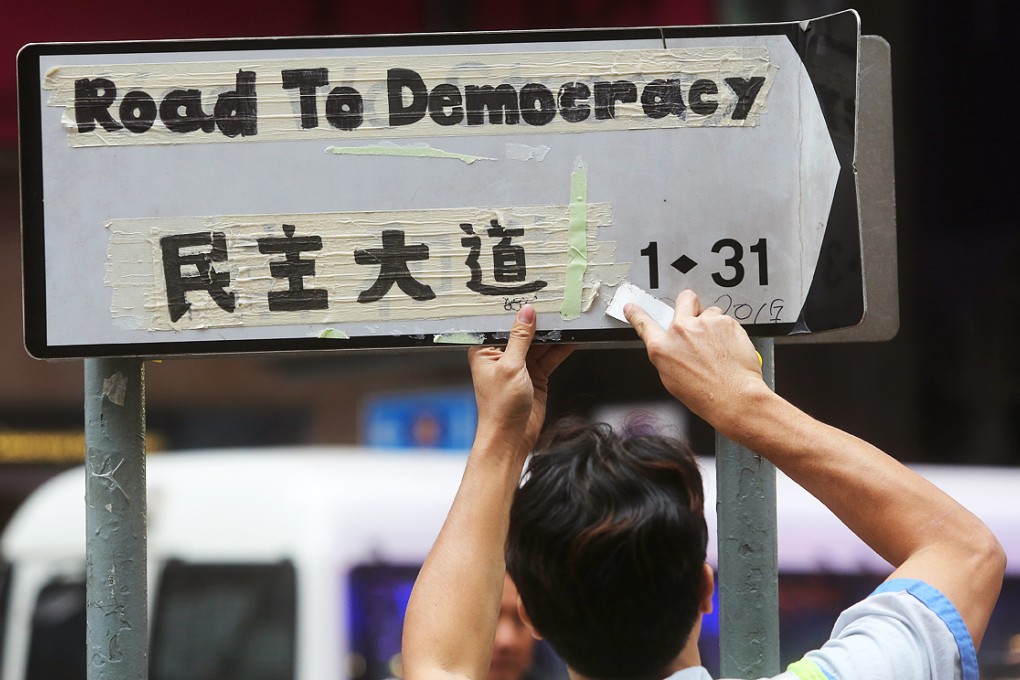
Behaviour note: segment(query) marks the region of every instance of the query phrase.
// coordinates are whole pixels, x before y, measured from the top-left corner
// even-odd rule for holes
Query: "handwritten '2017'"
[[[721,308],[724,314],[730,315],[740,322],[749,321],[753,324],[764,323],[780,323],[782,311],[786,302],[780,298],[773,299],[760,304],[737,301],[729,294],[724,294],[717,297],[713,304]]]

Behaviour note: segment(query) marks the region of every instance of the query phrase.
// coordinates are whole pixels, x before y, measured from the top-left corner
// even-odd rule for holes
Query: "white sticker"
[[[628,282],[621,284],[607,307],[606,314],[613,318],[626,322],[626,318],[623,311],[624,306],[629,303],[635,304],[648,314],[658,325],[665,329],[669,326],[673,318],[674,310],[671,306],[654,297],[640,288]]]

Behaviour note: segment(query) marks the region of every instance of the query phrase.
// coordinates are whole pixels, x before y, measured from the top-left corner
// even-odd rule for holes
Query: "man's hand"
[[[532,451],[544,421],[549,376],[574,348],[566,345],[531,345],[536,329],[535,309],[526,305],[518,314],[505,349],[494,347],[471,348],[469,357],[479,414],[478,428],[462,481],[445,523],[418,576],[405,614],[402,653],[405,680],[483,680],[488,672],[502,595],[505,570],[503,558],[509,510],[526,456]]]
[[[658,371],[662,381],[667,390],[705,420],[719,427],[721,419],[739,409],[743,400],[765,387],[754,347],[746,333],[739,324],[716,307],[702,309],[699,297],[688,289],[677,296],[672,323],[664,330],[638,306],[629,303],[624,309],[625,315],[646,346],[649,358]]]
[[[980,520],[922,478],[870,444],[813,419],[765,387],[751,340],[737,323],[713,306],[703,310],[695,293],[686,290],[677,297],[673,320],[665,331],[635,305],[625,307],[625,314],[647,347],[648,354],[668,391],[724,434],[766,458],[822,502],[861,539],[896,568],[892,578],[920,579],[946,596],[959,612],[976,646],[980,643],[1000,589],[1005,560],[1001,546]]]
[[[495,347],[478,347],[469,349],[469,359],[478,410],[478,432],[475,439],[491,438],[518,443],[521,454],[526,455],[534,447],[545,419],[549,376],[574,349],[569,345],[545,345],[531,346],[536,330],[536,313],[530,305],[525,305],[519,312],[511,330],[506,349]]]

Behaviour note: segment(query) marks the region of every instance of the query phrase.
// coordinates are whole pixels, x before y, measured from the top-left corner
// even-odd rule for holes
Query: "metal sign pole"
[[[145,680],[147,676],[147,579],[144,384],[144,370],[142,359],[85,359],[86,502],[86,626],[87,680]]]
[[[717,433],[716,442],[720,633],[720,672],[723,677],[768,677],[779,673],[778,567],[777,560],[776,470],[771,463]],[[772,338],[754,338],[755,347],[763,359],[763,375],[770,389],[775,389],[774,342]]]

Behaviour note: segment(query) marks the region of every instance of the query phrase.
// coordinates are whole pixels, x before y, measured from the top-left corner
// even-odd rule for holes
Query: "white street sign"
[[[604,313],[616,287],[628,281],[666,300],[688,287],[762,335],[854,325],[864,313],[861,281],[826,286],[825,268],[833,256],[860,262],[852,169],[859,33],[856,14],[849,12],[801,24],[549,33],[55,45],[31,45],[20,55],[27,346],[38,357],[174,354],[402,346],[492,341],[507,330],[512,310],[533,303],[544,340],[625,341],[635,338],[628,326]]]

